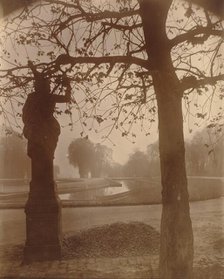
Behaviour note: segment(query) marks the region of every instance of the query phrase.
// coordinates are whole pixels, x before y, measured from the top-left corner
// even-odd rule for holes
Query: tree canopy
[[[16,15],[11,16],[5,23],[1,31],[1,69],[0,76],[1,80],[0,95],[5,99],[1,103],[1,112],[7,121],[14,117],[14,123],[20,124],[15,118],[19,116],[20,110],[15,103],[21,105],[27,93],[32,92],[32,74],[26,62],[32,59],[36,66],[52,79],[52,91],[60,93],[60,78],[65,72],[72,82],[73,92],[72,105],[62,110],[69,115],[73,108],[77,110],[83,130],[87,130],[86,125],[94,130],[93,123],[101,124],[100,129],[106,129],[105,136],[109,135],[112,129],[119,129],[122,136],[129,135],[134,139],[136,135],[131,128],[137,120],[146,134],[150,133],[149,128],[156,121],[157,107],[155,100],[154,87],[151,76],[153,72],[153,59],[147,54],[142,21],[138,2],[133,0],[123,1],[90,1],[41,1],[23,9]],[[182,89],[187,114],[189,118],[193,114],[202,120],[210,117],[217,123],[223,116],[221,109],[217,115],[212,115],[211,100],[222,100],[223,96],[221,81],[224,77],[222,73],[222,42],[223,26],[221,20],[207,11],[199,7],[183,1],[172,1],[166,23],[166,31],[168,38],[166,48],[170,49],[174,67],[180,81],[178,86]],[[14,106],[14,115],[10,107]],[[8,104],[7,109],[4,102]]]

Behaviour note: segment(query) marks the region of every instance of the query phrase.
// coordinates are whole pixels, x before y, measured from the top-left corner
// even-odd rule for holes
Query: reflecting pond
[[[119,178],[115,179],[109,178],[79,179],[61,179],[56,181],[60,199],[67,205],[73,205],[82,204],[82,205],[97,204],[153,204],[161,202],[161,187],[159,178]],[[188,177],[188,187],[190,200],[202,200],[218,198],[224,195],[224,187],[223,178],[217,177]],[[19,201],[25,203],[29,190],[29,181],[21,179],[0,179],[0,203],[15,203]]]
[[[103,197],[112,196],[118,194],[124,193],[128,193],[129,191],[128,183],[125,181],[118,181],[120,182],[115,185],[111,186],[110,185],[106,186],[96,187],[83,187],[83,189],[79,189],[71,192],[69,193],[65,193],[59,194],[60,199],[63,200],[80,200],[78,201],[87,200],[96,200]]]

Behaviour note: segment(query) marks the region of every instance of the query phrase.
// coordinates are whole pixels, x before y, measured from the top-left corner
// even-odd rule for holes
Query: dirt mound
[[[148,225],[143,223],[137,222],[133,222],[131,223],[116,223],[109,225],[105,225],[98,227],[92,228],[73,235],[69,235],[64,237],[63,242],[63,258],[79,257],[109,257],[130,256],[134,256],[152,254],[158,254],[159,246],[159,233],[155,229]]]

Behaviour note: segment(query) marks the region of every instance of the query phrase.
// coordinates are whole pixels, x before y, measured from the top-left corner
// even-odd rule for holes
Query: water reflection
[[[64,201],[95,201],[105,197],[117,197],[117,195],[130,192],[129,191],[128,181],[123,180],[101,179],[93,179],[89,180],[79,180],[75,181],[69,180],[65,180],[57,181],[58,190],[60,199]],[[25,203],[29,189],[29,181],[21,179],[0,179],[0,195],[3,194],[0,198],[3,197],[8,200],[10,199],[17,198],[22,195]]]
[[[57,181],[57,189],[61,200],[66,204],[80,204],[84,205],[95,204],[150,204],[161,203],[161,187],[159,178],[153,178],[149,179],[143,178],[120,178],[116,179],[106,178],[95,178],[93,179],[61,179]],[[223,192],[224,188],[222,179],[217,177],[188,177],[188,185],[190,200],[201,200],[217,198],[223,196]],[[0,204],[9,204],[25,203],[26,202],[29,190],[29,181],[21,179],[0,179]]]
[[[112,185],[105,185],[105,186],[90,188],[92,187],[83,187],[83,189],[76,190],[75,192],[69,193],[64,193],[59,195],[60,199],[63,200],[69,200],[88,201],[97,200],[103,197],[111,196],[123,193],[129,192],[129,188],[127,182],[125,181],[119,181],[119,183],[117,183],[111,186]]]
[[[121,182],[121,186],[119,187],[108,187],[104,189],[104,196],[112,195],[128,192],[129,190],[129,188],[126,181],[121,181],[120,184]]]

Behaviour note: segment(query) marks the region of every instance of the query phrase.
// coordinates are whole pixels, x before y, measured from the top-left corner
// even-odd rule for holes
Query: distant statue
[[[60,126],[54,115],[53,116],[56,103],[65,103],[70,101],[71,95],[71,88],[67,77],[62,80],[62,84],[66,89],[65,95],[56,95],[50,92],[50,81],[43,73],[39,73],[31,62],[29,62],[28,66],[32,69],[34,76],[34,92],[28,95],[28,97],[23,108],[22,118],[24,123],[24,135],[28,141],[28,147],[27,152],[32,161],[32,173],[35,177],[35,174],[40,178],[41,165],[47,171],[47,167],[53,168],[53,162],[54,154],[60,132]],[[38,173],[37,167],[39,169]],[[52,169],[51,171],[53,176]]]

